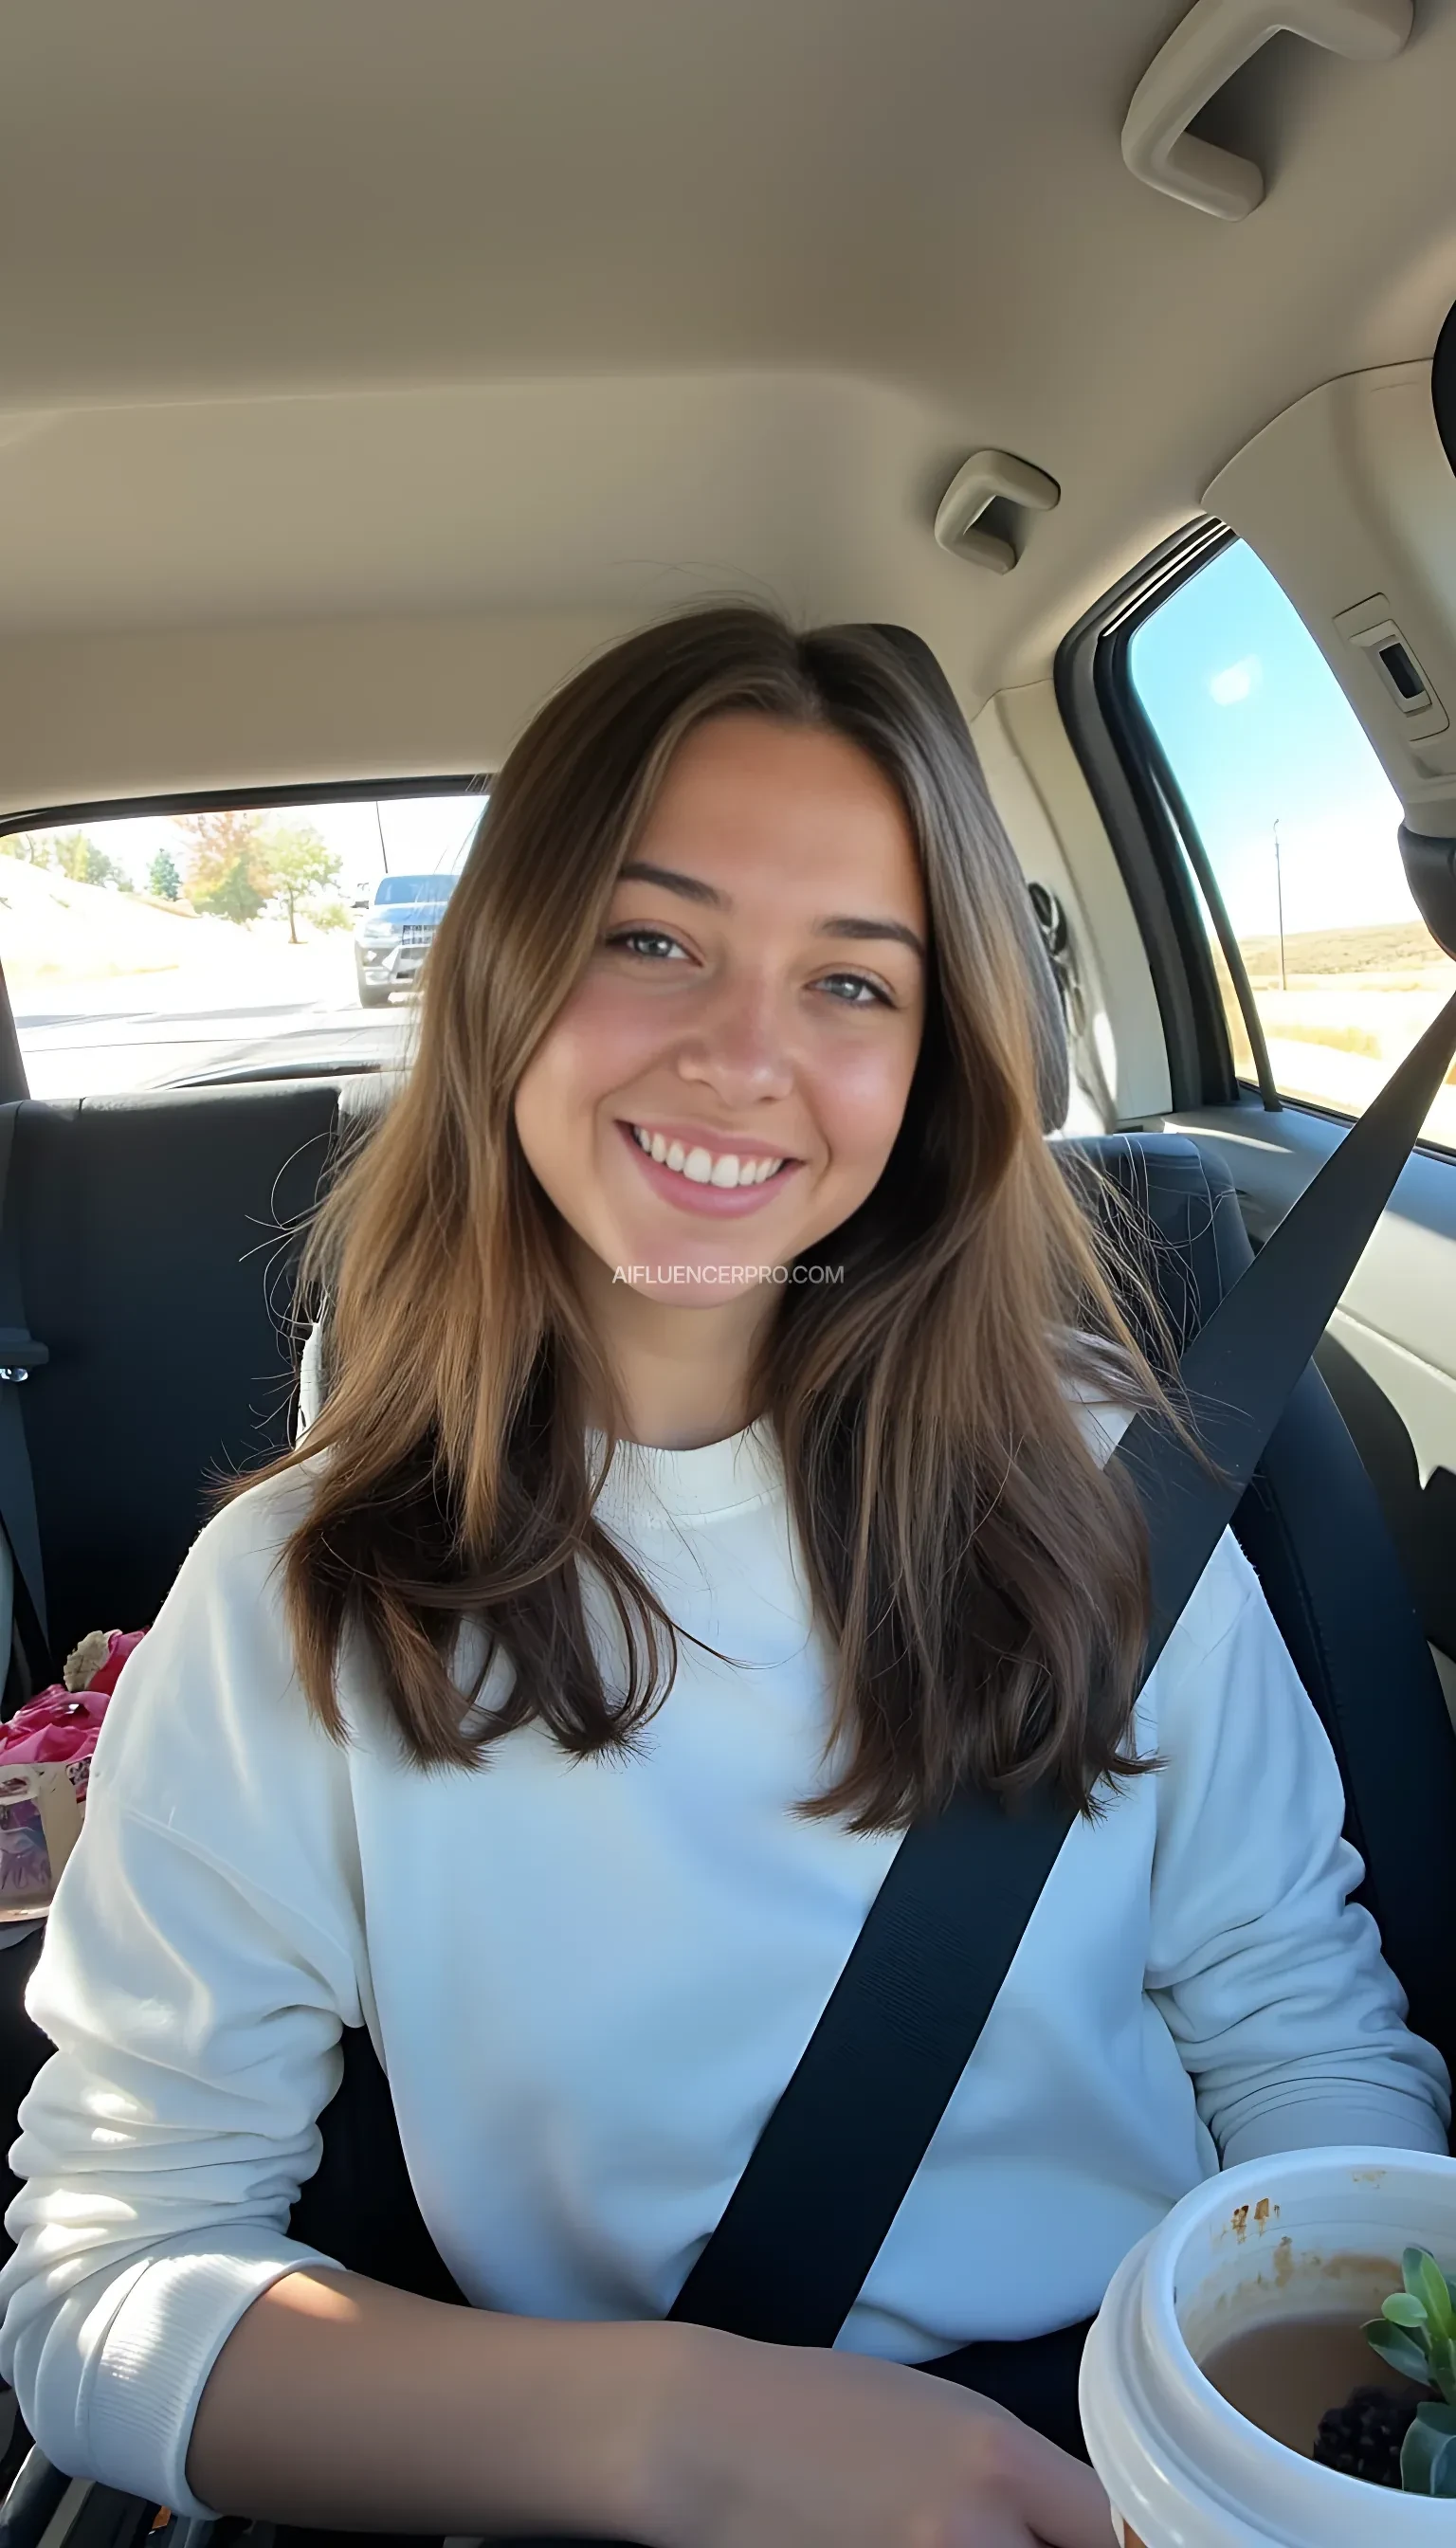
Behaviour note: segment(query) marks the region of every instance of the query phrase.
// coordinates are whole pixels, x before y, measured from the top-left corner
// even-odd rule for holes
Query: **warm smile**
[[[619,1128],[653,1186],[683,1209],[733,1217],[756,1208],[802,1163],[794,1158],[755,1149],[714,1149],[648,1125],[623,1122]]]

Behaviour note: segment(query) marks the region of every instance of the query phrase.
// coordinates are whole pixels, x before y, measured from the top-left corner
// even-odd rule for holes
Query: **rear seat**
[[[53,1665],[90,1629],[147,1624],[210,1509],[208,1485],[287,1445],[295,1376],[288,1328],[299,1224],[317,1199],[338,1115],[338,1083],[321,1080],[22,1105],[19,1111],[4,1217],[18,1238],[23,1295],[32,1332],[51,1357],[24,1386],[24,1411],[45,1565]]]

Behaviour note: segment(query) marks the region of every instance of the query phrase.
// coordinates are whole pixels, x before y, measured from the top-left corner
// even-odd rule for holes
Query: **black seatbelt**
[[[976,2044],[1075,1815],[1059,1796],[1041,1792],[1015,1812],[970,1795],[906,1834],[809,2044],[670,2317],[769,2341],[832,2347],[853,2307]],[[1162,1424],[1138,1416],[1115,1454],[1135,1480],[1149,1527],[1153,1605],[1141,1677],[1145,1681],[1236,1507],[1290,1395],[1369,1240],[1456,1048],[1456,997],[1450,1001],[1188,1347],[1179,1369],[1199,1432],[1220,1473],[1213,1477]]]
[[[1358,1120],[1180,1358],[1179,1375],[1205,1452],[1232,1483],[1231,1496],[1215,1486],[1194,1456],[1146,1415],[1137,1418],[1119,1445],[1119,1456],[1137,1483],[1150,1525],[1152,1607],[1144,1674],[1155,1661],[1212,1554],[1215,1540],[1250,1480],[1287,1401],[1310,1360],[1374,1231],[1456,1049],[1455,997],[1443,1008],[1364,1115]]]
[[[14,1142],[20,1104],[0,1104],[0,1521],[14,1561],[16,1603],[28,1598],[43,1655],[49,1642],[40,1531],[21,1396],[31,1373],[48,1362],[47,1349],[31,1335],[23,1296],[19,1239],[11,1179]],[[0,1682],[6,1678],[11,1657],[0,1658]],[[24,1661],[25,1641],[17,1636],[13,1643]]]

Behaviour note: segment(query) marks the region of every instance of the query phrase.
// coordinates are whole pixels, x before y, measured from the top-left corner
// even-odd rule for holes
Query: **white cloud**
[[[1230,706],[1246,700],[1262,679],[1261,661],[1257,656],[1248,656],[1215,674],[1209,682],[1210,694],[1219,706]]]

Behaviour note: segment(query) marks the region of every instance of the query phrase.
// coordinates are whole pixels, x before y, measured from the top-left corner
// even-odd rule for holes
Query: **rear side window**
[[[1235,540],[1188,578],[1138,628],[1127,649],[1131,685],[1185,800],[1244,962],[1275,1083],[1282,1094],[1347,1116],[1363,1111],[1456,987],[1456,966],[1434,942],[1411,901],[1397,844],[1402,809],[1368,739],[1322,655],[1274,579],[1245,545]],[[1252,1081],[1255,1067],[1239,1001],[1205,909],[1236,1072]],[[1424,1138],[1456,1150],[1455,1066],[1426,1118]]]
[[[0,835],[0,958],[32,1095],[59,1099],[254,1075],[380,1066],[402,1057],[423,958],[485,808],[481,788],[459,780],[415,794],[101,814]]]

